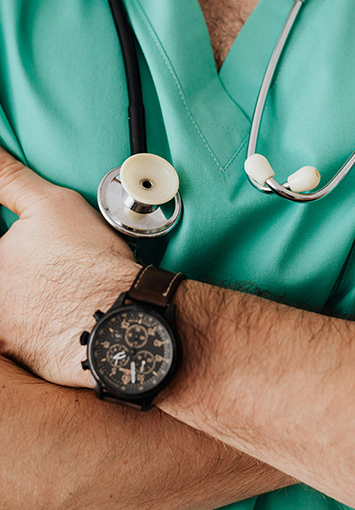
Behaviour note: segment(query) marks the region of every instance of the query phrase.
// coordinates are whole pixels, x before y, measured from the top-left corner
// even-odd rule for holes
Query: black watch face
[[[96,373],[107,388],[118,391],[131,396],[137,396],[152,390],[162,382],[168,373],[173,361],[173,345],[170,333],[158,317],[137,307],[126,306],[122,311],[116,312],[102,321],[98,326],[91,344],[89,356],[93,367]]]

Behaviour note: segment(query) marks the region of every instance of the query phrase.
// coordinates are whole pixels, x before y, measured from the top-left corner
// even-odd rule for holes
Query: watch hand
[[[146,361],[144,360],[142,360],[140,371],[142,373],[144,369],[144,367],[146,363]]]
[[[130,365],[131,369],[131,382],[134,383],[135,383],[136,379],[135,363],[133,360]]]
[[[119,360],[125,359],[126,355],[125,351],[122,351],[114,355],[112,359],[115,360],[115,365],[117,366]]]

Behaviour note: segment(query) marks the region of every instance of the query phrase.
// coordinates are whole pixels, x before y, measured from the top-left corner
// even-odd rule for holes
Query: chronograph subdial
[[[107,352],[107,359],[109,362],[113,367],[123,367],[127,365],[130,358],[129,355],[129,350],[125,345],[119,344],[115,344],[111,346]]]
[[[135,324],[130,326],[127,331],[125,335],[125,339],[128,345],[132,348],[136,349],[140,349],[146,345],[148,338],[148,334],[147,329],[143,326],[139,324]]]
[[[173,336],[168,322],[153,311],[148,311],[135,305],[128,305],[122,308],[113,309],[97,325],[90,339],[88,346],[88,359],[97,385],[95,391],[103,391],[115,396],[122,401],[144,402],[141,404],[147,406],[150,401],[164,386],[171,376],[172,371],[176,370],[177,362],[175,355],[177,351],[176,340]]]
[[[133,358],[135,365],[137,374],[141,374],[146,375],[151,373],[154,369],[156,365],[156,363],[155,356],[150,352],[146,350],[145,350],[138,352]]]

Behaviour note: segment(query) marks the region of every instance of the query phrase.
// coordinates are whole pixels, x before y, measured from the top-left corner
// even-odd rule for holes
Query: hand
[[[92,315],[97,309],[107,310],[116,299],[119,293],[129,288],[139,269],[127,244],[78,193],[49,183],[21,164],[0,148],[0,202],[20,217],[0,240],[0,302],[1,306],[0,327],[0,352],[16,361],[47,380],[60,384],[75,386],[92,386],[90,374],[82,372],[80,363],[85,357],[85,349],[79,345],[80,332],[95,325]]]

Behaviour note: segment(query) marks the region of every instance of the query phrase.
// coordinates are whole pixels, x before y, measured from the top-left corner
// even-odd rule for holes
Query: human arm
[[[89,510],[137,510],[208,510],[295,483],[290,477],[199,432],[155,409],[146,414],[97,400],[92,391],[60,387],[36,378],[22,370],[10,361],[0,357],[0,428],[1,446],[0,469],[0,493],[2,510],[19,510],[23,508],[41,510]]]
[[[160,509],[208,509],[295,483],[293,479],[198,432],[156,410],[142,414],[98,401],[90,391],[61,388],[29,375],[8,360],[0,359],[0,428],[2,443],[0,493],[5,508],[13,510],[21,507],[41,509],[90,508],[97,510],[111,508],[129,510],[138,508]],[[10,356],[40,375],[57,382],[76,385],[90,385],[91,381],[79,366],[84,354],[78,343],[79,333],[91,324],[92,314],[99,306],[106,310],[139,270],[129,249],[92,208],[77,194],[52,185],[30,172],[0,149],[0,189],[1,201],[21,216],[0,241],[0,300],[3,308],[0,323],[0,348],[3,354]]]
[[[354,388],[355,360],[354,345],[355,323],[294,308],[258,297],[187,280],[181,284],[175,297],[178,312],[177,324],[185,346],[183,368],[172,385],[160,397],[159,407],[182,421],[230,445],[271,465],[349,506],[355,506],[355,395]]]

